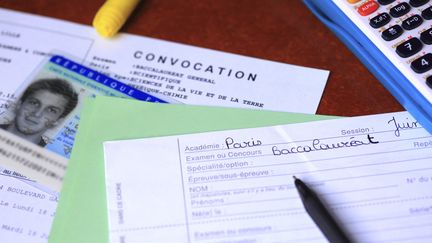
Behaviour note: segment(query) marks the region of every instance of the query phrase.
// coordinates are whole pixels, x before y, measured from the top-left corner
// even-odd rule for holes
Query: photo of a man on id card
[[[47,78],[34,81],[27,87],[18,99],[15,104],[8,107],[12,117],[4,120],[10,120],[10,123],[0,124],[1,128],[24,139],[40,146],[45,147],[49,141],[44,135],[47,130],[60,126],[65,121],[65,117],[71,113],[77,105],[79,97],[77,92],[73,86],[67,81],[59,78]]]
[[[110,76],[96,71],[68,58],[59,55],[55,55],[43,61],[31,76],[26,80],[22,84],[6,102],[0,103],[0,160],[8,169],[16,171],[25,176],[54,190],[59,191],[61,186],[77,133],[80,119],[80,113],[85,99],[91,99],[99,95],[112,96],[122,98],[129,98],[155,102],[167,102],[161,99],[143,92],[109,77]]]

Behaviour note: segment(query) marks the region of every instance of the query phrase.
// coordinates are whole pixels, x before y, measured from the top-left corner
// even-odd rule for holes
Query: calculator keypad
[[[411,6],[416,7],[420,7],[425,4],[429,2],[429,0],[410,0],[409,2]]]
[[[396,25],[387,29],[382,32],[382,38],[387,41],[390,41],[395,39],[402,35],[403,31],[404,32],[401,26],[397,25]]]
[[[420,38],[422,42],[428,45],[431,45],[432,43],[432,28],[431,28],[427,30],[422,32],[420,35]]]
[[[411,8],[409,4],[405,2],[403,2],[390,9],[390,15],[396,18],[400,17],[406,14],[410,11]]]
[[[370,20],[370,25],[374,28],[379,28],[385,25],[390,22],[391,18],[391,16],[387,13],[381,13]]]
[[[419,15],[413,15],[402,22],[402,27],[407,30],[411,30],[416,28],[422,24],[423,20],[421,16]]]
[[[426,83],[432,90],[432,76],[430,76],[426,79]]]
[[[432,54],[430,53],[427,54],[415,60],[411,63],[411,68],[417,73],[423,73],[429,71],[432,67]]]
[[[421,16],[425,19],[427,20],[431,20],[432,18],[432,7],[429,7],[425,9],[421,12]]]
[[[349,6],[348,8],[340,7],[367,36],[390,60],[425,97],[432,103],[432,1],[428,0],[362,0],[356,3],[349,3],[348,0],[332,0],[339,5]]]
[[[379,3],[383,5],[387,5],[392,3],[396,0],[378,0]]]
[[[367,16],[371,14],[376,11],[379,7],[379,4],[377,2],[373,1],[367,1],[361,5],[358,9],[358,13],[362,16]]]
[[[396,51],[399,56],[405,58],[409,57],[417,53],[422,49],[422,45],[421,41],[417,38],[412,38],[404,42],[396,47]]]

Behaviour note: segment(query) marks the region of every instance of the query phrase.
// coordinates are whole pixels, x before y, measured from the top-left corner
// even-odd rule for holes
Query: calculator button
[[[423,73],[431,69],[432,69],[432,54],[430,53],[427,54],[415,60],[411,63],[411,68],[417,73]]]
[[[428,20],[432,19],[432,7],[429,7],[425,9],[421,12],[422,17],[427,20]]]
[[[402,27],[407,30],[411,30],[416,28],[422,24],[423,20],[420,15],[416,14],[408,18],[402,22]]]
[[[420,34],[420,38],[423,43],[430,45],[432,44],[432,28],[429,29],[425,31]]]
[[[395,1],[396,0],[378,0],[379,3],[383,5],[387,5]]]
[[[370,25],[374,28],[379,28],[385,25],[390,22],[391,18],[391,16],[387,13],[382,13],[374,17],[370,20]]]
[[[411,8],[409,4],[405,2],[403,2],[390,9],[390,15],[396,18],[404,15],[409,12]]]
[[[432,88],[432,76],[429,76],[426,80],[426,84],[430,87],[428,88]]]
[[[411,56],[418,52],[422,49],[422,44],[419,39],[414,37],[404,42],[395,48],[398,55],[404,58]]]
[[[429,2],[429,0],[410,0],[409,2],[411,6],[415,7],[419,7]]]
[[[379,6],[379,4],[373,0],[372,1],[368,1],[364,3],[358,7],[358,13],[363,16],[365,16],[369,15],[377,10]]]
[[[401,26],[397,25],[396,25],[389,28],[382,32],[382,38],[387,41],[390,41],[395,39],[402,35],[403,31],[404,32]]]

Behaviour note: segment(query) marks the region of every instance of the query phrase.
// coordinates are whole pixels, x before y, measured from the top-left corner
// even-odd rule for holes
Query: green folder
[[[49,243],[109,243],[106,197],[104,161],[103,148],[103,141],[131,139],[212,131],[276,125],[328,119],[335,117],[244,109],[181,105],[157,104],[125,99],[100,96],[86,101],[81,117],[80,125],[74,147],[65,178],[58,207],[49,238]]]

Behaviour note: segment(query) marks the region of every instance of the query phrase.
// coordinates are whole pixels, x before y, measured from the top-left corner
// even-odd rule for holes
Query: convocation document
[[[329,72],[322,70],[291,65],[227,53],[145,37],[127,34],[119,34],[113,39],[105,39],[99,36],[93,27],[60,20],[0,9],[0,71],[4,81],[0,85],[0,113],[5,101],[13,101],[17,99],[15,92],[37,66],[47,57],[58,54],[75,59],[80,63],[107,74],[113,78],[145,92],[165,96],[186,104],[249,108],[302,113],[315,113],[319,103]]]
[[[109,142],[104,143],[110,235],[111,243],[156,242],[233,242],[328,242],[305,211],[293,183],[294,175],[313,188],[354,242],[432,242],[432,137],[406,112],[379,115],[259,128]]]

